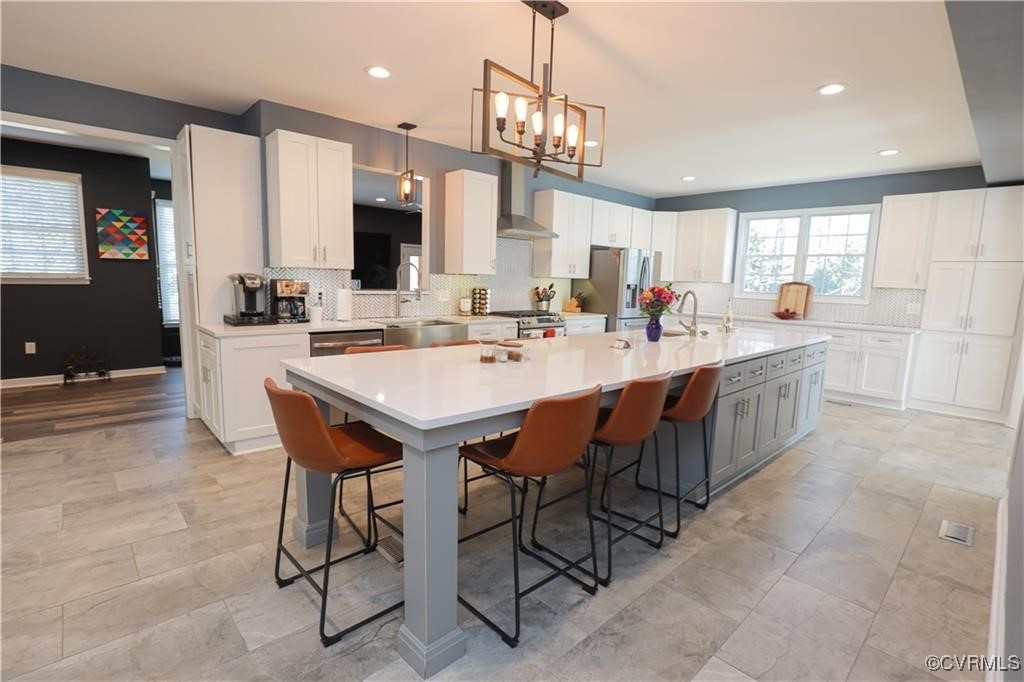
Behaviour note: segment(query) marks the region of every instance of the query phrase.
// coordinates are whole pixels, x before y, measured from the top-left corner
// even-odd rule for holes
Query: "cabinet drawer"
[[[773,379],[786,373],[787,359],[787,353],[779,353],[767,357],[766,379]]]
[[[786,353],[786,373],[790,373],[801,370],[804,365],[805,348],[797,348]]]
[[[733,393],[742,389],[744,385],[745,363],[738,363],[724,368],[720,381],[719,394],[723,396]]]
[[[862,339],[862,332],[854,330],[830,328],[824,327],[819,330],[822,334],[827,334],[832,337],[831,342],[833,345],[854,346],[860,346]]]
[[[765,381],[767,372],[767,356],[753,360],[747,361],[744,365],[744,388],[759,385]]]
[[[807,347],[804,352],[803,365],[808,366],[825,362],[827,354],[827,344],[821,343]]]
[[[863,332],[862,345],[865,347],[871,347],[895,350],[901,350],[906,347],[908,341],[908,337],[900,334],[879,332]]]

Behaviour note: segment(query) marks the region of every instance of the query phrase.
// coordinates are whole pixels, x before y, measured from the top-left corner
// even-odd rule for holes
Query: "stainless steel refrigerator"
[[[608,315],[608,331],[622,331],[644,327],[649,318],[641,312],[638,299],[641,292],[652,285],[653,279],[654,255],[652,251],[640,249],[611,249],[596,248],[591,251],[590,276],[589,280],[573,280],[572,293],[582,292],[587,296],[584,305],[586,311]]]

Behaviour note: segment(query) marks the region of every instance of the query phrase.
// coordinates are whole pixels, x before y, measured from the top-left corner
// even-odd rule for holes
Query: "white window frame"
[[[156,229],[156,256],[158,283],[158,299],[161,310],[162,322],[163,326],[170,328],[179,327],[181,323],[181,308],[180,291],[178,301],[178,320],[169,322],[165,318],[165,307],[166,303],[163,296],[163,289],[165,273],[163,260],[164,252],[160,244],[161,238],[161,232],[166,226],[159,224],[158,219],[159,209],[163,206],[169,207],[173,214],[173,201],[156,198],[153,202],[153,225]],[[176,261],[177,253],[175,247],[177,240],[177,222],[175,218],[172,228],[174,232],[174,238],[171,242],[170,252],[174,255]],[[180,273],[181,269],[180,264],[176,263],[176,273]],[[177,287],[178,276],[173,281],[173,287]]]
[[[8,275],[0,271],[0,284],[88,285],[91,281],[89,266],[89,244],[86,232],[81,174],[9,165],[0,165],[0,174],[12,175],[75,183],[77,190],[79,233],[81,242],[82,274],[71,276],[64,274],[42,273],[13,273]]]
[[[778,293],[756,293],[743,291],[747,258],[749,224],[750,220],[777,218],[800,218],[796,262],[794,268],[794,281],[804,281],[808,251],[810,219],[814,216],[850,213],[870,213],[870,218],[863,282],[860,296],[839,296],[814,293],[814,301],[845,304],[866,305],[870,303],[881,203],[807,209],[797,209],[740,213],[739,218],[736,266],[734,281],[734,299],[776,300]]]

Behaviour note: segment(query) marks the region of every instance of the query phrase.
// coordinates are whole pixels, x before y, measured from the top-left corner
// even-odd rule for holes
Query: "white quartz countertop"
[[[267,325],[234,326],[223,323],[203,324],[198,326],[199,330],[215,337],[255,336],[350,331],[360,331],[382,329],[386,326],[374,320],[385,320],[389,318],[375,318],[344,321],[324,320],[318,324],[306,323]],[[515,318],[492,315],[482,316],[422,316],[418,318],[397,318],[402,320],[417,319],[431,319],[470,325],[493,323],[516,323]],[[579,313],[559,313],[569,318],[604,317],[607,315],[585,312]]]
[[[582,335],[528,340],[530,359],[522,363],[482,364],[477,346],[462,346],[355,355],[292,359],[281,362],[289,374],[293,374],[420,429],[431,429],[525,409],[538,399],[569,394],[601,384],[605,390],[617,390],[630,380],[658,375],[667,372],[682,376],[701,366],[724,360],[727,364],[826,341],[829,336],[785,330],[768,331],[742,330],[726,335],[714,331],[706,337],[664,336],[660,342],[647,342],[644,331]],[[613,341],[625,337],[633,347],[623,350],[611,348]]]
[[[807,328],[831,328],[906,334],[911,335],[919,334],[921,330],[917,328],[853,323],[834,322],[813,319],[805,320],[783,320],[770,316],[734,315],[734,322],[748,322]],[[720,325],[723,314],[716,312],[699,312],[698,316],[704,323],[713,319],[715,323]],[[688,316],[682,315],[683,320],[689,320]],[[680,317],[673,314],[673,318]]]

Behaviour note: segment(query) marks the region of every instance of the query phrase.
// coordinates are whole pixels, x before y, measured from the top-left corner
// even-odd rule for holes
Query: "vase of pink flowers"
[[[641,293],[639,300],[641,311],[649,316],[649,321],[646,327],[648,341],[655,342],[660,340],[663,329],[661,322],[661,316],[669,312],[672,305],[679,299],[679,294],[672,290],[670,282],[662,286],[652,286]]]

